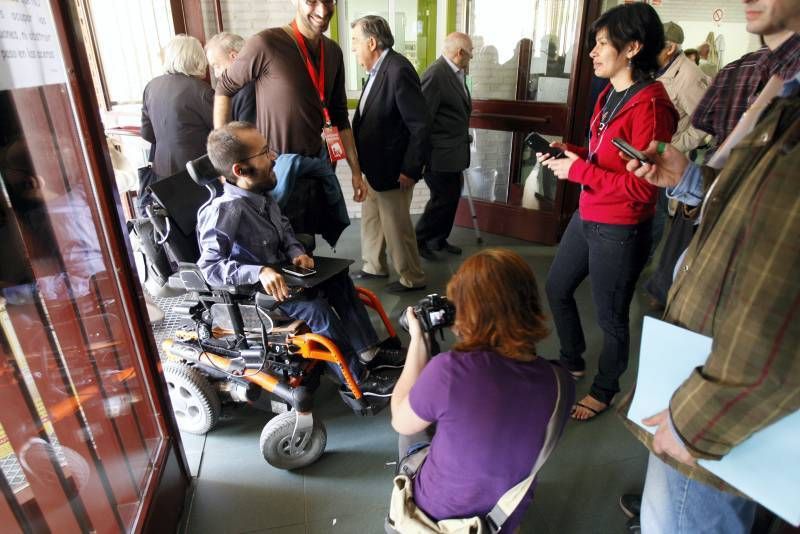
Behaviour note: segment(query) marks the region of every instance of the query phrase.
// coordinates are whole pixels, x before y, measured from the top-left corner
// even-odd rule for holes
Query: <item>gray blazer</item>
[[[184,169],[186,162],[206,154],[206,144],[208,135],[213,128],[213,104],[214,92],[208,83],[200,79],[181,74],[166,74],[155,78],[148,83],[144,90],[142,106],[141,137],[156,146],[153,170],[159,177],[168,177]]]
[[[471,112],[471,99],[461,82],[445,59],[441,55],[423,74],[421,80],[422,90],[432,122],[431,131],[431,141],[432,149],[428,164],[430,170],[440,172],[459,172],[470,166],[470,151],[469,120]]]

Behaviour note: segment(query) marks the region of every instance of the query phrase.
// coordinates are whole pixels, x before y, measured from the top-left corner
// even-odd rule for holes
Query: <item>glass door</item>
[[[468,81],[473,99],[471,165],[466,174],[481,224],[489,231],[545,243],[557,243],[562,226],[576,206],[569,184],[558,181],[550,171],[537,164],[534,153],[522,143],[529,132],[536,132],[551,140],[566,140],[582,143],[576,124],[580,120],[586,68],[582,56],[584,50],[583,35],[592,6],[599,2],[588,0],[508,0],[500,10],[493,0],[467,0],[464,19],[459,26],[473,39],[474,57],[470,64]],[[457,217],[457,224],[471,225],[467,207],[463,201]]]
[[[157,376],[157,358],[119,222],[119,201],[106,155],[85,53],[80,47],[77,17],[63,3],[32,0],[25,2],[0,0],[4,31],[0,43],[0,115],[0,269],[0,484],[5,498],[0,508],[3,531],[40,532],[125,532],[143,529],[161,483],[171,483],[180,504],[187,479],[184,468],[162,478],[167,465],[184,465],[172,421],[165,420],[165,397]]]

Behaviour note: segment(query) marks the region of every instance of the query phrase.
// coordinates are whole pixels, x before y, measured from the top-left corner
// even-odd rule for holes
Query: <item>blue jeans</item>
[[[377,334],[371,323],[365,306],[358,297],[351,279],[346,271],[336,275],[317,287],[324,294],[311,298],[303,297],[281,304],[280,309],[290,317],[304,321],[313,332],[328,337],[336,344],[355,378],[358,382],[365,368],[358,358],[358,353],[375,346],[379,343]],[[343,375],[337,365],[328,362],[329,367],[343,381]]]
[[[652,453],[649,458],[641,511],[642,534],[749,534],[754,523],[757,504],[754,501],[715,489],[700,482],[688,478],[662,461]]]
[[[589,276],[598,325],[603,333],[603,342],[599,357],[599,368],[589,393],[599,401],[608,404],[619,390],[619,378],[627,368],[629,356],[629,309],[637,281],[647,259],[652,238],[651,221],[632,225],[605,224],[582,220],[577,211],[569,223],[548,274],[546,292],[561,346],[560,357],[567,369],[576,371],[585,369],[583,353],[587,348],[574,295],[575,289]]]

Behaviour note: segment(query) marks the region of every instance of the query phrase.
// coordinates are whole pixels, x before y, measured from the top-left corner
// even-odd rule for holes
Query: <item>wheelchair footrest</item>
[[[351,391],[344,389],[339,389],[339,393],[346,405],[352,409],[356,415],[367,416],[376,415],[390,404],[390,397],[362,397],[362,399],[355,399]]]

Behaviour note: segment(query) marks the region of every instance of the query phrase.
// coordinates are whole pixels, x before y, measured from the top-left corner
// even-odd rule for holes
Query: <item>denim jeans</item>
[[[641,511],[641,534],[749,534],[754,523],[757,504],[754,501],[715,489],[700,482],[688,478],[662,461],[652,453],[649,458]]]
[[[619,390],[619,378],[627,368],[629,356],[629,309],[637,281],[648,257],[652,235],[650,221],[632,225],[617,225],[583,221],[577,211],[573,216],[563,236],[547,278],[546,291],[561,347],[560,358],[570,371],[585,370],[584,353],[586,346],[582,325],[574,297],[575,290],[586,277],[590,277],[592,294],[598,325],[604,334],[599,357],[599,367],[589,394],[607,405]]]
[[[358,358],[359,352],[377,345],[379,341],[365,306],[358,297],[353,284],[347,272],[342,272],[316,287],[324,294],[311,298],[300,298],[281,304],[280,309],[290,317],[304,321],[313,332],[328,337],[336,344],[355,378],[358,382],[365,368]],[[337,364],[327,364],[342,381],[343,376]]]

